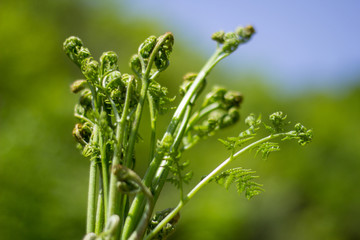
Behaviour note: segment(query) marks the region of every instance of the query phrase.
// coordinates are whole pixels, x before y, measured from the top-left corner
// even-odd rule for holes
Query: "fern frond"
[[[181,189],[182,187],[182,183],[188,184],[192,178],[193,174],[193,172],[192,171],[184,172],[185,168],[189,166],[190,162],[190,161],[179,162],[181,156],[181,154],[180,154],[176,157],[169,158],[169,161],[171,161],[171,165],[168,165],[167,168],[168,168],[170,173],[171,173],[171,176],[166,179],[169,182],[175,186],[176,188]]]
[[[280,151],[280,147],[278,143],[274,142],[266,142],[262,144],[257,148],[255,156],[261,152],[262,153],[262,157],[265,161],[266,160],[271,152]]]
[[[168,91],[168,89],[167,88],[162,86],[158,83],[154,81],[152,81],[149,87],[148,91],[150,95],[151,95],[153,99],[155,104],[155,108],[158,110],[159,114],[163,114],[170,110],[174,108],[169,105],[175,100],[175,96],[171,98],[172,97],[167,97]]]
[[[228,137],[226,140],[222,139],[218,139],[220,142],[224,144],[224,145],[228,150],[232,150],[253,139],[255,137],[248,135],[244,136],[234,137]]]
[[[180,182],[177,176],[172,176],[168,178],[167,177],[166,181],[172,184],[178,189],[180,188]]]
[[[309,129],[309,130],[301,124],[299,123],[297,123],[294,127],[295,130],[291,131],[287,133],[285,138],[281,139],[283,140],[287,140],[292,139],[298,140],[298,143],[303,146],[304,146],[312,141],[313,136],[313,132],[312,129]]]
[[[240,194],[244,192],[247,199],[250,199],[264,191],[263,187],[262,189],[262,184],[257,183],[253,181],[254,179],[258,178],[258,176],[254,176],[255,171],[253,171],[249,169],[244,169],[240,167],[239,168],[235,168],[227,170],[221,173],[212,179],[215,181],[215,182],[223,186],[228,190],[231,185],[235,184],[238,193]]]

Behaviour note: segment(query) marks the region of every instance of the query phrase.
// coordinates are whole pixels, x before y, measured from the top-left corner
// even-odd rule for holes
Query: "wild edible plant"
[[[156,135],[157,120],[160,115],[170,111],[173,98],[167,96],[167,88],[161,85],[157,80],[161,74],[169,65],[169,58],[173,48],[174,40],[172,33],[168,32],[161,36],[150,36],[140,45],[136,54],[130,58],[130,68],[134,74],[121,73],[117,64],[118,57],[115,52],[104,52],[97,62],[78,37],[69,37],[64,43],[64,50],[69,57],[81,70],[86,79],[75,81],[71,86],[72,92],[79,94],[79,101],[75,106],[75,116],[78,121],[73,130],[73,134],[83,155],[90,160],[86,235],[83,239],[166,239],[174,230],[179,218],[179,212],[195,195],[198,191],[211,182],[215,182],[227,188],[234,183],[239,193],[244,192],[246,197],[250,198],[262,192],[262,185],[254,181],[257,178],[252,170],[240,168],[228,169],[227,166],[247,150],[252,150],[266,158],[271,152],[279,150],[279,140],[294,139],[304,146],[312,140],[312,131],[298,123],[290,130],[286,130],[289,124],[286,119],[286,115],[281,112],[277,112],[269,116],[269,123],[263,123],[261,119],[252,114],[245,118],[246,129],[235,137],[229,137],[221,141],[230,152],[230,156],[203,178],[188,193],[184,193],[183,185],[188,183],[193,175],[188,162],[181,159],[183,152],[192,147],[202,139],[212,135],[222,129],[233,125],[239,121],[240,117],[239,109],[243,98],[241,93],[216,86],[208,92],[199,106],[197,99],[205,89],[206,78],[215,65],[233,52],[241,45],[249,41],[255,32],[253,26],[246,26],[227,33],[220,31],[213,34],[212,39],[218,43],[214,53],[199,72],[186,74],[180,88],[181,99],[163,136],[159,139]],[[151,135],[149,143],[149,160],[138,161],[134,148],[140,137],[139,128],[145,103],[149,106]],[[180,198],[177,206],[154,213],[154,208],[165,183],[171,182],[179,189]],[[146,173],[142,178],[134,170],[135,163],[148,166]],[[258,132],[262,127],[267,134],[263,136]]]

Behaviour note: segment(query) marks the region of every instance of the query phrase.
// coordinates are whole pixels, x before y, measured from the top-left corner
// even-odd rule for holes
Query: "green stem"
[[[114,151],[112,162],[112,167],[116,166],[116,165],[120,164],[121,154],[123,139],[125,132],[124,130],[127,119],[130,104],[131,96],[132,92],[133,78],[131,78],[128,85],[125,101],[124,107],[120,121],[121,122],[117,122],[116,133],[116,145]],[[107,214],[108,218],[112,215],[117,213],[119,208],[117,203],[119,203],[118,199],[119,197],[119,193],[116,186],[117,180],[115,175],[111,173],[110,177],[109,198],[108,210]]]
[[[95,234],[98,235],[103,231],[104,223],[104,194],[102,190],[100,188],[98,196],[97,208],[96,217],[95,230]]]
[[[96,158],[91,160],[90,164],[89,177],[89,183],[88,198],[87,213],[87,217],[86,232],[89,233],[94,232],[95,230],[96,207],[96,193],[97,171],[97,160]],[[99,135],[99,129],[98,125],[95,124],[93,127],[93,133],[90,140],[90,144],[92,145],[98,141]]]
[[[101,133],[101,131],[99,131],[99,142],[101,159],[101,163],[102,181],[102,188],[104,199],[103,198],[104,202],[103,203],[104,211],[107,212],[108,206],[108,196],[109,188],[109,170],[108,172],[109,167],[107,158],[106,149],[106,144],[104,144],[103,137],[103,136]],[[107,220],[107,216],[105,216],[105,223]]]
[[[88,85],[92,95],[92,107],[94,110],[98,110],[98,106],[99,106],[97,97],[97,93],[96,89],[93,85],[89,83]]]
[[[95,227],[96,207],[96,192],[97,172],[97,165],[95,160],[92,160],[90,163],[89,179],[89,183],[87,211],[87,216],[86,233],[90,233],[95,231]]]
[[[142,192],[145,196],[147,201],[146,204],[145,209],[140,221],[135,230],[131,235],[128,240],[140,240],[143,236],[145,233],[149,220],[150,219],[153,207],[153,198],[152,194],[149,189],[145,186],[140,178],[136,173],[131,170],[129,170],[130,176],[131,174],[131,179],[140,187]]]
[[[170,148],[170,156],[172,157],[176,157],[173,155],[176,155],[178,151],[178,147],[180,146],[183,137],[187,126],[189,121],[190,116],[192,109],[192,105],[188,105],[184,116],[183,120],[180,125],[173,143],[171,147]],[[155,176],[154,183],[155,183],[154,196],[155,202],[156,202],[165,183],[169,172],[169,168],[167,167],[169,163],[169,161],[165,159],[161,162],[161,166],[158,170]],[[181,197],[182,195],[183,197],[183,192],[182,183],[180,179],[180,187],[179,185]],[[180,174],[179,172],[179,176],[181,176]]]
[[[191,130],[194,125],[205,116],[211,112],[219,108],[220,108],[221,105],[220,104],[216,102],[217,103],[213,103],[208,106],[203,108],[199,111],[194,114],[191,118],[187,127],[185,135],[189,130]]]
[[[140,98],[135,114],[135,118],[133,122],[129,138],[129,141],[125,157],[124,165],[129,167],[133,156],[133,152],[139,127],[143,108],[149,84],[149,80],[144,77],[142,79],[142,86],[140,94]]]
[[[179,128],[178,134],[176,136],[173,145],[170,149],[170,151],[172,155],[178,154],[178,149],[182,141],[184,135],[186,131],[186,127],[187,127],[192,109],[193,104],[187,106],[187,110],[185,113],[184,119]],[[166,172],[162,173],[158,171],[157,176],[159,173],[159,182],[155,191],[156,200],[157,199],[165,183],[166,179],[168,175],[168,172]],[[180,199],[183,199],[183,182],[182,178],[181,171],[178,160],[176,162],[179,179]],[[167,167],[164,168],[168,169]]]
[[[118,232],[119,232],[118,238],[120,237],[120,233],[122,232],[125,220],[127,213],[127,211],[126,206],[129,200],[128,196],[124,194],[121,194],[120,196],[119,205],[120,219],[120,223],[118,228]]]
[[[151,129],[150,144],[149,158],[150,160],[151,161],[154,155],[156,144],[156,128],[157,112],[155,108],[154,103],[153,97],[149,94],[148,93],[148,98],[150,114]]]
[[[92,126],[94,126],[94,123],[89,119],[82,115],[80,115],[76,113],[73,115],[80,120],[81,120],[88,123]]]
[[[237,152],[233,154],[219,165],[209,174],[203,179],[188,193],[185,198],[180,200],[178,204],[169,215],[160,222],[153,231],[149,233],[149,235],[144,239],[146,240],[150,239],[156,235],[178,212],[193,198],[195,194],[217,175],[229,164],[238,157],[245,152],[261,144],[270,140],[278,137],[285,136],[284,132],[278,134],[270,135],[257,141],[250,144]]]
[[[144,212],[138,225],[134,232],[132,233],[128,240],[138,240],[142,239],[143,235],[144,235],[148,225],[149,219],[150,219],[153,207],[153,199],[150,191],[146,188],[147,193],[145,193],[145,194],[147,201],[144,211]]]

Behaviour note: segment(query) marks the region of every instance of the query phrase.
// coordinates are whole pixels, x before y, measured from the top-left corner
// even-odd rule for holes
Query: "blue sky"
[[[318,1],[304,0],[300,1],[278,0],[267,1],[253,0],[242,1],[188,0],[177,1],[163,0],[151,1],[133,0],[124,2],[123,6],[130,15],[135,18],[139,16],[155,18],[161,24],[164,31],[172,31],[182,42],[195,45],[205,55],[210,55],[215,46],[208,36],[220,29],[230,31],[239,25],[253,24],[257,30],[257,33],[252,41],[240,49],[227,63],[233,68],[245,73],[255,71],[267,76],[270,80],[289,88],[335,88],[358,81],[355,76],[360,76],[360,0],[338,0]]]

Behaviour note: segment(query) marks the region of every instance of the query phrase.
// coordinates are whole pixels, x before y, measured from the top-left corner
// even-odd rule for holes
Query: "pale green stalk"
[[[80,115],[75,113],[74,116],[79,119],[84,121],[85,122],[89,123],[91,126],[94,126],[94,123],[89,119],[84,116]]]
[[[173,155],[177,154],[177,152],[178,148],[181,143],[183,137],[189,120],[192,108],[192,104],[191,104],[187,106],[187,107],[183,120],[180,125],[175,138],[173,144],[170,148],[170,157],[174,157]],[[165,166],[167,166],[169,162],[168,160],[164,159],[161,164],[161,166],[158,170],[155,177],[158,180],[155,184],[156,188],[154,190],[154,196],[155,202],[159,196],[162,189],[166,181],[167,176],[169,172],[169,168]],[[182,198],[183,194],[182,180],[181,182],[180,180],[179,186],[181,198]],[[179,175],[180,177],[180,173],[179,171]]]
[[[86,233],[90,233],[95,231],[96,211],[96,183],[98,178],[97,169],[97,164],[96,159],[92,159],[90,162],[89,179],[88,197],[87,212],[87,216]],[[94,142],[98,141],[99,135],[99,130],[98,125],[95,124],[93,128],[93,134],[90,141]]]
[[[97,172],[97,165],[95,160],[90,161],[89,181],[88,199],[87,208],[87,218],[86,229],[86,233],[90,233],[95,231],[95,227],[96,207],[96,192]]]
[[[142,190],[143,193],[146,197],[147,202],[146,203],[144,213],[142,216],[138,225],[134,232],[132,233],[128,240],[138,240],[142,239],[143,235],[144,235],[148,225],[148,223],[152,213],[154,203],[153,202],[153,198],[152,194],[148,188],[143,184],[140,178],[136,175],[132,179],[139,185]]]
[[[215,102],[204,108],[199,112],[198,112],[194,115],[193,116],[190,120],[185,134],[190,130],[191,130],[194,125],[205,116],[211,112],[221,107],[221,105],[217,102]]]
[[[114,150],[114,153],[112,161],[112,167],[116,166],[116,165],[120,164],[120,157],[123,139],[124,134],[125,132],[124,130],[127,119],[130,104],[132,89],[133,78],[131,78],[128,85],[125,101],[124,107],[120,121],[117,122],[116,135],[116,146]],[[109,208],[107,214],[108,218],[112,215],[116,213],[118,208],[119,203],[118,198],[119,200],[119,193],[116,186],[117,180],[115,175],[111,173],[110,178],[109,201]]]
[[[151,134],[150,139],[150,146],[149,157],[150,161],[151,161],[154,155],[156,144],[156,128],[157,112],[155,108],[154,103],[153,97],[149,94],[147,95],[148,99],[148,100],[150,115]]]
[[[143,79],[142,82],[142,86],[140,94],[140,98],[135,114],[135,118],[132,124],[131,133],[130,131],[129,141],[125,157],[125,166],[131,167],[130,166],[130,165],[133,155],[134,148],[137,136],[137,134],[140,123],[142,112],[146,96],[149,83],[147,79]]]
[[[103,229],[104,225],[104,194],[102,190],[103,189],[100,189],[98,195],[97,206],[96,217],[95,230],[95,234],[97,234],[97,235],[101,233]]]
[[[104,211],[107,212],[108,207],[108,203],[109,181],[109,173],[108,169],[109,169],[108,163],[108,159],[105,157],[107,156],[106,151],[106,144],[104,144],[104,140],[100,130],[99,133],[99,141],[101,160],[101,176],[102,182],[103,202]],[[107,216],[105,216],[105,223],[107,219]]]

